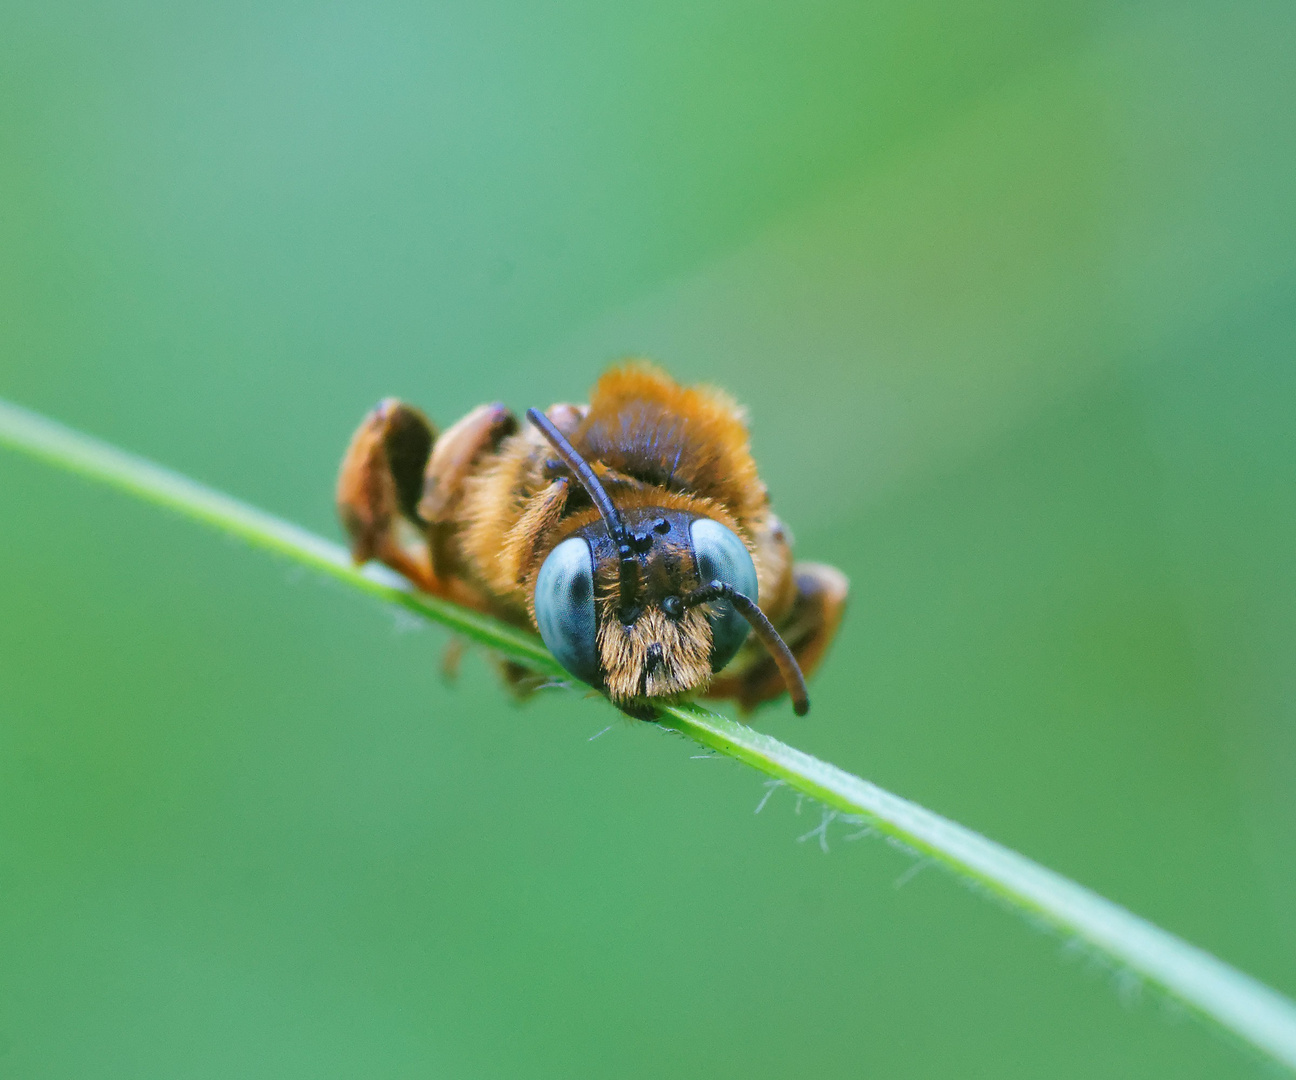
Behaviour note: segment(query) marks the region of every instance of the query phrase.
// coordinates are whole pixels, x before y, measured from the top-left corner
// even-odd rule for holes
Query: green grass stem
[[[1267,986],[1118,905],[963,826],[736,721],[694,705],[662,708],[659,722],[710,749],[747,764],[826,806],[826,821],[836,814],[850,816],[996,895],[1011,906],[1101,954],[1117,971],[1131,973],[1201,1016],[1220,1025],[1274,1061],[1296,1071],[1296,1005]],[[199,521],[344,582],[369,595],[429,619],[545,675],[565,675],[538,638],[451,603],[418,594],[403,579],[381,567],[354,567],[344,547],[188,478],[12,404],[0,400],[0,443],[66,470],[94,479]]]

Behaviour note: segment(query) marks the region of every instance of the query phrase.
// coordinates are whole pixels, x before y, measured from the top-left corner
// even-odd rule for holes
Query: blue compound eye
[[[699,518],[690,525],[690,532],[700,579],[703,586],[714,580],[725,582],[757,603],[758,584],[755,566],[747,548],[733,531],[711,519]],[[719,672],[734,656],[748,635],[750,626],[728,601],[720,600],[708,605],[713,636],[711,663],[713,671]]]
[[[593,557],[588,543],[580,537],[570,537],[556,546],[543,563],[536,580],[534,601],[536,622],[544,643],[568,672],[584,682],[596,685],[601,681],[597,642],[597,625],[594,596]]]

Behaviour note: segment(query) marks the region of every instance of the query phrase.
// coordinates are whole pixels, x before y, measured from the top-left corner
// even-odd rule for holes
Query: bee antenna
[[[808,694],[803,674],[791,650],[764,613],[754,601],[725,582],[714,580],[683,597],[670,597],[662,604],[668,615],[682,612],[688,608],[719,599],[728,600],[747,621],[770,653],[781,674],[791,696],[794,712],[799,716],[805,715],[809,708]]]
[[[635,597],[638,585],[638,564],[632,539],[618,511],[591,467],[553,423],[537,408],[529,408],[526,414],[528,419],[541,433],[580,482],[599,511],[618,550],[620,598],[620,616],[623,623],[632,623],[635,612]]]

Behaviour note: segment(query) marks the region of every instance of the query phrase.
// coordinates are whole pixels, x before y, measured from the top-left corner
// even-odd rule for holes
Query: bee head
[[[534,599],[535,621],[546,644],[568,671],[581,680],[605,690],[616,703],[627,707],[642,699],[669,699],[699,691],[730,661],[753,629],[772,653],[792,694],[795,712],[802,715],[808,708],[804,681],[794,657],[757,605],[757,574],[749,549],[733,530],[714,519],[685,511],[650,506],[619,511],[589,465],[543,414],[532,408],[527,414],[589,494],[601,517],[561,541],[548,555],[537,574]]]

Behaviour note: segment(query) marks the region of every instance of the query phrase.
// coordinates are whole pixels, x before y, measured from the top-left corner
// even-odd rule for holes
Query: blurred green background
[[[404,395],[445,424],[484,399],[525,406],[582,397],[604,365],[627,352],[654,356],[682,379],[719,382],[751,407],[757,460],[804,557],[834,562],[853,578],[854,604],[804,722],[780,706],[761,715],[764,728],[1012,845],[1296,995],[1296,7],[1289,2],[1117,3],[1003,0],[601,5],[11,0],[0,6],[0,393],[334,536],[333,470],[353,425],[380,395]],[[796,842],[819,818],[778,793],[758,818],[761,778],[644,726],[618,721],[601,702],[558,693],[515,708],[479,656],[447,687],[436,670],[446,636],[158,511],[4,453],[0,477],[0,1075],[18,1077],[1249,1077],[1264,1071],[1245,1051],[946,878],[877,842]]]

